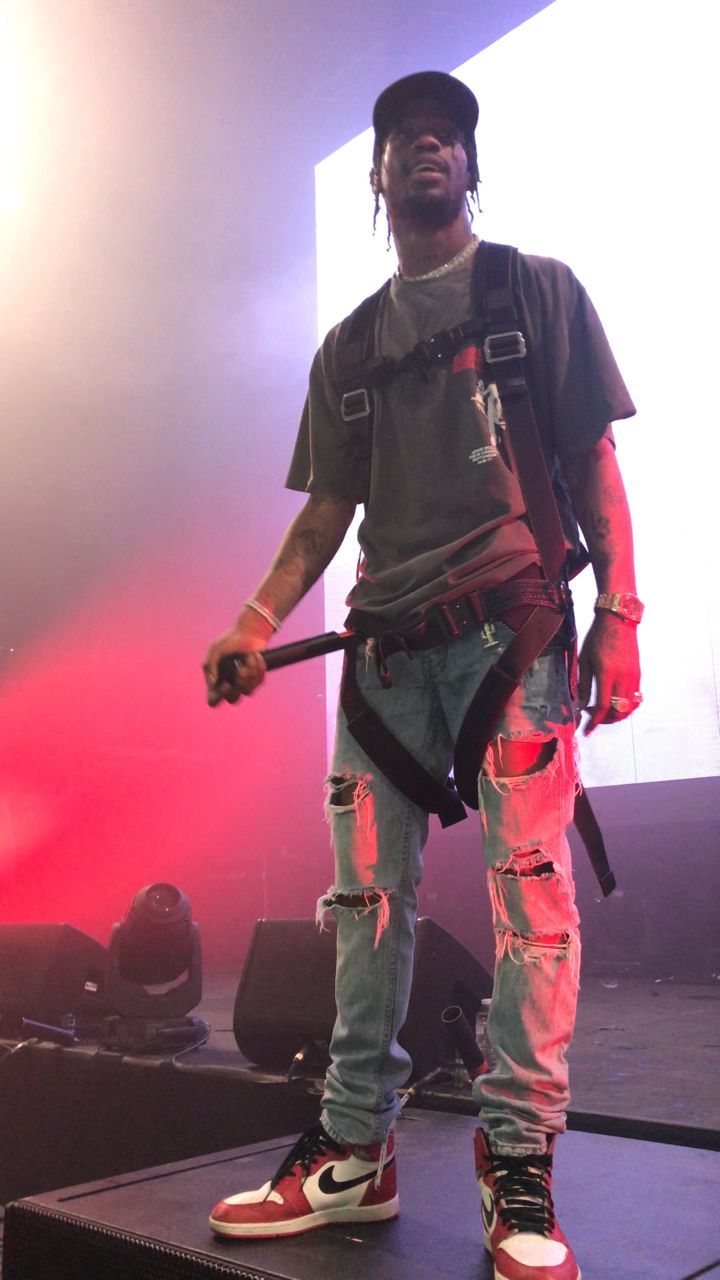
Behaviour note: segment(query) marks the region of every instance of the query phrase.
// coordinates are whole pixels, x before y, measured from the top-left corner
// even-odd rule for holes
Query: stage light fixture
[[[185,894],[173,885],[161,882],[147,885],[135,895],[123,920],[113,926],[108,952],[107,1005],[122,1018],[169,1019],[182,1017],[199,1003],[202,993],[201,953],[199,927],[192,921],[190,904]]]

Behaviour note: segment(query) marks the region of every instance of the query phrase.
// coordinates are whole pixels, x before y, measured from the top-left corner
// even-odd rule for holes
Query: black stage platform
[[[415,1112],[403,1115],[398,1131],[398,1172],[401,1202],[401,1217],[393,1223],[329,1228],[279,1242],[219,1242],[206,1226],[208,1209],[223,1195],[262,1183],[275,1169],[291,1139],[273,1141],[17,1201],[6,1209],[3,1280],[165,1280],[209,1276],[263,1280],[336,1280],[491,1280],[492,1268],[483,1246],[472,1161],[473,1120],[457,1115]],[[568,1133],[557,1146],[555,1188],[563,1224],[573,1244],[585,1280],[687,1280],[720,1274],[720,1153],[587,1133]]]
[[[0,1042],[0,1204],[52,1190],[263,1142],[276,1141],[315,1122],[320,1107],[321,1080],[299,1079],[289,1086],[282,1075],[268,1075],[251,1068],[239,1051],[233,1035],[233,1002],[238,983],[234,974],[210,979],[198,1014],[213,1027],[209,1044],[189,1054],[135,1057],[102,1050],[90,1042],[71,1048],[32,1040],[19,1044]],[[716,1084],[720,1039],[720,983],[697,985],[601,977],[585,974],[576,1032],[570,1055],[573,1099],[568,1118],[570,1130],[720,1151],[720,1092]],[[438,1085],[422,1099],[424,1109],[473,1116],[468,1088],[451,1083]]]

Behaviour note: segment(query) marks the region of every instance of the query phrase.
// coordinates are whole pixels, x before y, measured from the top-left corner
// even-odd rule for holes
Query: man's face
[[[460,130],[440,104],[424,101],[409,104],[401,120],[396,124],[386,139],[382,154],[380,174],[374,176],[385,199],[391,223],[400,219],[438,228],[453,221],[463,206],[468,188],[468,164]]]

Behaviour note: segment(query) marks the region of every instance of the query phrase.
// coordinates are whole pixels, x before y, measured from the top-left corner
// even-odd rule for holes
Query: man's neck
[[[452,224],[439,228],[429,228],[412,225],[399,225],[392,228],[401,275],[408,277],[423,275],[444,265],[459,253],[472,239],[472,233],[467,215],[464,210]]]

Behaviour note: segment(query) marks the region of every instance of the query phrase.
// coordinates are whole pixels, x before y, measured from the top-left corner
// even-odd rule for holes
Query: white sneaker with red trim
[[[476,1172],[481,1196],[481,1208],[485,1247],[493,1256],[495,1280],[581,1280],[581,1273],[568,1243],[556,1220],[552,1195],[552,1160],[555,1138],[549,1139],[546,1154],[522,1156],[502,1156],[493,1152],[482,1129],[477,1129],[475,1139]]]
[[[256,1190],[237,1194],[220,1201],[212,1211],[209,1221],[211,1229],[219,1236],[237,1238],[262,1238],[295,1235],[327,1224],[387,1220],[397,1216],[399,1209],[393,1134],[389,1137],[384,1151],[381,1143],[362,1148],[362,1157],[353,1150],[335,1143],[318,1123],[301,1136],[271,1180]]]

